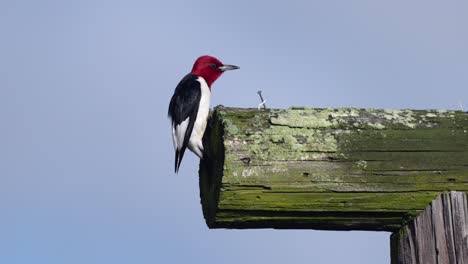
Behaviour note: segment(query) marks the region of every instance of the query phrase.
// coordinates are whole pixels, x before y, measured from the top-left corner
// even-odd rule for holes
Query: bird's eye
[[[219,67],[214,63],[213,62],[210,66],[211,68],[216,69]]]

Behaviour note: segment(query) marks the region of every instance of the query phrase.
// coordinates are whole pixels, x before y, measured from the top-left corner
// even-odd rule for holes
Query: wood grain
[[[468,245],[467,198],[466,193],[451,191],[438,196],[424,211],[399,231],[391,235],[391,239],[392,263],[397,264],[461,264],[468,263]]]

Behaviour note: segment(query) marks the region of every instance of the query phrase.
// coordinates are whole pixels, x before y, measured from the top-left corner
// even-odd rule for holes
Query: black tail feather
[[[185,151],[186,148],[182,148],[179,152],[179,150],[176,150],[175,163],[175,173],[178,173],[180,167]]]
[[[177,149],[175,152],[175,173],[179,172],[178,171],[178,166],[179,152]]]

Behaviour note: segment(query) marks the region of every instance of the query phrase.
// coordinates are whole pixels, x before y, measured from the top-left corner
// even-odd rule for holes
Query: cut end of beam
[[[216,223],[215,219],[218,208],[219,197],[221,186],[221,182],[223,174],[224,158],[225,158],[224,154],[225,148],[222,139],[224,136],[224,129],[222,122],[217,114],[213,114],[210,118],[203,140],[205,154],[204,158],[200,161],[199,176],[199,184],[201,201],[204,217],[209,228],[212,228],[216,227]]]

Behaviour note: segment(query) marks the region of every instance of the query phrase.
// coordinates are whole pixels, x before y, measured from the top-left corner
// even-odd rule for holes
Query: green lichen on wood
[[[338,229],[395,230],[425,207],[439,193],[446,190],[468,191],[468,114],[458,111],[418,110],[390,110],[343,108],[335,109],[318,109],[297,107],[284,110],[268,110],[221,108],[215,109],[213,125],[206,130],[205,145],[211,158],[202,161],[200,173],[201,183],[211,179],[217,187],[210,186],[209,196],[201,192],[202,204],[210,203],[211,207],[203,206],[209,227],[256,227]]]

